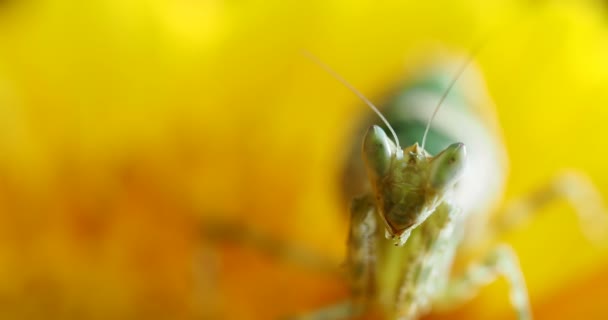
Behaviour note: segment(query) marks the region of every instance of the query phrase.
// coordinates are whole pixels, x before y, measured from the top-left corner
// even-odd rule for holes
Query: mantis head
[[[435,209],[444,199],[444,195],[450,191],[464,172],[466,160],[466,150],[463,143],[454,143],[434,157],[419,147],[417,143],[402,150],[391,141],[383,130],[377,126],[373,126],[367,131],[363,145],[363,156],[373,191],[378,211],[385,223],[387,238],[393,239],[396,245],[404,245],[413,230],[430,216]]]

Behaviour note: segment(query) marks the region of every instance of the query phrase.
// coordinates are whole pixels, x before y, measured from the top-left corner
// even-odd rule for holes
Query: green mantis
[[[301,316],[296,319],[329,319],[348,318],[370,313],[387,320],[414,320],[435,308],[451,307],[471,298],[480,287],[502,275],[510,286],[510,300],[519,320],[531,319],[532,315],[525,282],[515,253],[504,243],[487,250],[461,273],[452,275],[452,268],[456,254],[472,242],[490,238],[513,227],[532,216],[539,208],[556,199],[565,198],[574,206],[586,226],[605,222],[604,210],[597,192],[589,180],[579,173],[566,172],[528,195],[515,200],[495,220],[489,219],[493,204],[501,194],[504,182],[503,168],[505,151],[479,112],[479,103],[490,103],[482,87],[468,89],[479,96],[473,98],[464,87],[456,87],[453,95],[447,96],[469,61],[464,64],[455,77],[447,78],[443,70],[427,70],[418,78],[400,87],[379,111],[371,102],[331,69],[313,57],[316,62],[357,95],[379,115],[393,136],[392,141],[381,126],[370,125],[364,136],[362,146],[356,144],[353,150],[361,150],[359,158],[353,156],[345,171],[346,193],[350,196],[355,195],[352,201],[346,264],[352,297],[344,302]],[[401,149],[398,140],[406,141],[410,146]],[[431,120],[437,115],[432,127]],[[417,142],[422,136],[422,145]]]
[[[396,87],[379,109],[347,82],[323,63],[313,58],[322,67],[357,95],[376,112],[384,122],[384,127],[376,125],[371,118],[362,125],[364,132],[353,142],[351,155],[344,169],[344,194],[351,200],[345,270],[351,293],[348,299],[318,310],[295,315],[295,319],[349,319],[364,315],[384,320],[414,320],[433,310],[451,308],[474,297],[479,288],[502,276],[509,285],[509,298],[518,320],[532,319],[532,313],[524,278],[515,252],[505,243],[485,248],[462,270],[453,270],[456,256],[481,243],[487,243],[532,217],[542,207],[558,199],[566,199],[579,215],[583,228],[591,236],[605,234],[606,217],[601,198],[587,177],[577,172],[565,172],[529,193],[507,203],[500,212],[493,214],[502,195],[505,183],[506,151],[494,127],[495,120],[483,111],[491,104],[479,74],[467,59],[454,75],[451,62],[437,61]],[[306,265],[327,267],[328,263],[314,254],[300,248],[283,244],[263,235],[239,226],[209,225],[207,232],[223,240],[236,241],[278,257]],[[400,141],[408,146],[402,149]]]

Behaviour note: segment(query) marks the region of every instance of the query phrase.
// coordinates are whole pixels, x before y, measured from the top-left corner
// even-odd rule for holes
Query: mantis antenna
[[[332,69],[318,58],[307,51],[303,51],[304,55],[322,68],[341,83],[352,92],[376,113],[386,125],[390,131],[395,141],[396,145],[400,148],[399,140],[396,133],[387,120],[382,114],[376,106],[359,91],[355,88],[335,71]]]
[[[423,136],[421,146],[424,150],[426,140],[431,124],[447,96],[451,91],[451,90],[460,77],[486,42],[484,41],[477,46],[470,54],[467,58],[462,64],[444,92],[440,98],[426,126]]]

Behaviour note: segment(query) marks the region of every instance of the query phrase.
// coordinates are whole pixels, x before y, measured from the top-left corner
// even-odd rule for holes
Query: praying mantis
[[[478,87],[454,86],[469,65],[472,55],[461,66],[457,73],[449,78],[440,67],[433,70],[426,70],[393,93],[380,110],[336,72],[312,55],[306,55],[355,94],[379,116],[385,127],[370,125],[364,136],[362,146],[353,146],[353,156],[360,150],[361,158],[352,157],[345,171],[345,191],[354,197],[351,203],[346,265],[352,296],[346,301],[294,318],[299,319],[346,319],[370,313],[387,320],[414,320],[436,308],[448,308],[470,299],[480,287],[501,276],[509,283],[509,297],[518,320],[533,319],[525,282],[515,252],[505,243],[489,249],[459,274],[452,274],[451,270],[458,250],[482,239],[489,239],[532,217],[540,208],[560,198],[568,200],[578,213],[584,229],[593,237],[599,236],[606,225],[606,216],[600,195],[585,175],[572,171],[562,173],[540,188],[511,202],[495,219],[490,219],[492,205],[501,194],[504,183],[505,149],[484,121],[479,104],[490,103],[478,73],[468,80],[469,85]],[[410,145],[401,149],[400,140]],[[461,90],[450,95],[452,89]]]
[[[584,231],[592,238],[604,235],[607,223],[604,206],[600,195],[588,177],[577,171],[565,171],[531,192],[513,200],[501,207],[501,212],[494,214],[505,185],[506,150],[496,131],[496,120],[486,110],[492,104],[480,74],[471,63],[474,55],[470,55],[453,73],[454,60],[433,62],[396,87],[379,109],[331,68],[310,54],[306,55],[350,90],[369,106],[383,122],[383,126],[375,125],[372,117],[361,126],[368,130],[353,144],[351,155],[344,169],[344,195],[351,199],[346,258],[344,269],[351,293],[348,299],[320,309],[292,316],[288,319],[352,319],[366,314],[382,320],[414,320],[433,310],[450,308],[471,299],[481,287],[503,276],[509,286],[509,298],[518,320],[533,319],[525,281],[515,253],[506,243],[484,248],[478,258],[457,272],[453,271],[454,261],[460,253],[481,243],[486,243],[531,218],[543,207],[559,199],[566,199],[578,214]],[[315,255],[236,226],[215,225],[207,229],[218,237],[252,246],[279,257],[310,265],[321,264]]]

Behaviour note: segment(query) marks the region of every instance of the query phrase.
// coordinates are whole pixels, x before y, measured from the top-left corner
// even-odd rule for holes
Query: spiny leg
[[[575,171],[566,171],[553,178],[549,183],[516,200],[510,201],[500,214],[497,219],[493,224],[493,230],[497,233],[503,233],[512,230],[531,218],[541,208],[558,200],[563,199],[567,200],[574,209],[579,219],[583,231],[588,238],[594,242],[598,242],[604,239],[608,233],[608,216],[601,196],[596,187],[586,175]]]
[[[462,303],[472,298],[477,292],[481,286],[486,285],[492,282],[499,276],[503,276],[507,281],[509,285],[509,296],[511,303],[516,311],[518,320],[527,320],[531,319],[531,314],[530,307],[526,285],[515,253],[508,245],[499,245],[492,250],[482,259],[479,262],[473,263],[467,268],[463,274],[450,280],[443,295],[442,295],[437,303],[438,307],[448,307]]]
[[[376,223],[375,208],[371,196],[367,196],[360,198],[355,198],[351,203],[351,217],[348,240],[347,261],[346,261],[353,299],[358,304],[365,304],[375,295],[376,283],[376,239],[375,239],[377,227]]]
[[[362,314],[366,309],[370,300],[374,298],[376,283],[375,284],[376,274],[375,266],[376,262],[375,235],[377,226],[373,201],[370,196],[366,196],[359,198],[355,198],[351,203],[351,219],[348,240],[348,247],[346,264],[352,295],[352,299],[304,314],[287,318],[291,320],[326,320],[349,319]]]
[[[454,256],[457,242],[453,226],[458,223],[460,210],[447,201],[436,208],[432,216],[416,230],[412,234],[408,241],[407,255],[403,257],[402,275],[399,281],[399,285],[395,307],[395,314],[391,319],[408,320],[417,319],[422,315],[430,311],[432,296],[442,289],[449,279],[449,269]]]

